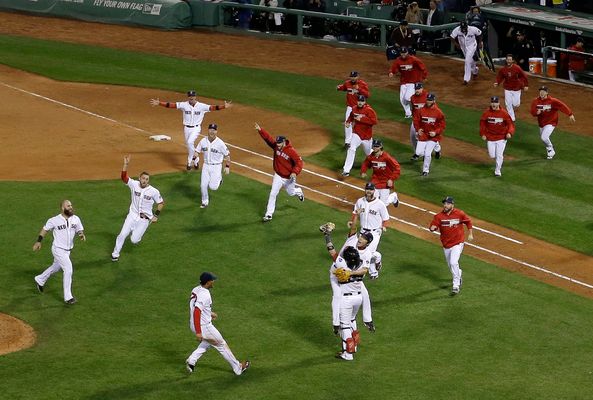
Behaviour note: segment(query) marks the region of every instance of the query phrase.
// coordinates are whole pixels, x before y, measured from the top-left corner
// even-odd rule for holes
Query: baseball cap
[[[581,36],[577,37],[576,42],[584,43],[584,41],[583,37],[579,37]]]
[[[195,90],[190,90],[187,92],[187,96],[190,97],[195,96],[197,95]]]
[[[426,100],[431,101],[435,101],[436,97],[433,93],[429,93],[427,96]]]
[[[415,83],[414,87],[416,90],[419,89],[423,88],[423,84],[422,82],[419,82]]]
[[[374,183],[370,182],[367,182],[365,186],[365,190],[375,190],[375,186]]]
[[[372,143],[372,147],[382,147],[383,145],[382,141],[378,139],[373,139]]]
[[[445,197],[442,201],[442,203],[447,203],[454,204],[454,198],[450,196]]]
[[[213,281],[217,279],[217,276],[216,276],[210,272],[203,272],[200,276],[200,284],[202,284],[202,285],[210,281]]]
[[[277,136],[276,139],[276,143],[281,143],[285,141],[286,141],[286,137],[284,136]]]
[[[358,77],[359,75],[358,71],[351,71],[349,76],[352,77]]]
[[[366,97],[363,95],[358,95],[357,98],[358,101],[366,101]]]
[[[373,236],[371,232],[365,232],[360,235],[363,237],[367,240],[367,244],[371,243],[373,240]]]
[[[517,29],[516,34],[517,36],[522,35],[524,35],[522,31],[518,30]]]
[[[217,124],[213,123],[212,123],[208,125],[208,129],[212,129],[217,130],[218,126],[217,128]]]
[[[492,96],[490,100],[492,104],[493,103],[499,103],[499,97],[497,96]]]
[[[538,89],[541,91],[542,90],[548,92],[548,87],[546,86],[542,86]]]
[[[400,53],[408,53],[408,48],[406,47],[401,47],[400,49]]]

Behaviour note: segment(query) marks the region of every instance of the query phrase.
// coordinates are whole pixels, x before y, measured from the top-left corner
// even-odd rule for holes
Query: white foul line
[[[588,288],[593,290],[593,285],[581,281],[558,273],[539,266],[534,265],[477,245],[467,242],[466,245],[470,246],[482,251],[513,262],[518,264],[553,276]],[[153,134],[153,133],[107,117],[88,111],[79,108],[47,97],[34,93],[0,82],[0,84],[13,89],[63,106],[104,120],[130,128],[137,131]],[[308,170],[304,169],[305,171],[314,175],[331,181],[340,183],[346,186],[357,189],[363,190],[355,186],[321,174]],[[343,199],[337,197],[302,185],[299,185],[313,192],[333,199],[344,203],[353,204]],[[265,172],[238,162],[232,160],[232,163],[267,176],[273,176]],[[427,228],[411,222],[394,217],[389,218],[423,230],[428,230]],[[273,159],[270,157],[233,145],[226,143],[231,147],[269,159]],[[429,212],[429,211],[406,203],[405,205],[418,209]],[[484,231],[492,234],[499,235],[492,232]],[[506,238],[508,240],[514,241],[514,239]]]

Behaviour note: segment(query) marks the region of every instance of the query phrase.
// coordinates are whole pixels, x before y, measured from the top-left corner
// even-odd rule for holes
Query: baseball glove
[[[345,283],[349,281],[351,273],[345,269],[343,268],[339,268],[334,271],[334,275],[336,275],[338,282],[343,283]]]
[[[335,224],[332,222],[327,222],[319,227],[319,230],[325,234],[328,234],[332,232],[335,228]]]

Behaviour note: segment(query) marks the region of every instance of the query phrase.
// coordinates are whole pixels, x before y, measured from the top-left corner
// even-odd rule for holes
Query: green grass
[[[9,229],[0,230],[3,260],[0,270],[0,311],[24,319],[36,329],[39,338],[34,348],[0,357],[3,399],[193,399],[337,399],[345,397],[387,399],[586,399],[592,391],[593,345],[589,337],[593,318],[593,303],[589,300],[465,256],[461,260],[464,276],[463,294],[453,299],[448,296],[450,277],[440,246],[389,230],[379,246],[384,255],[384,270],[379,280],[366,282],[372,297],[377,333],[362,332],[362,344],[353,364],[332,358],[338,342],[331,332],[329,260],[317,227],[322,220],[346,221],[349,215],[311,202],[301,203],[281,192],[273,222],[260,223],[270,187],[232,174],[212,197],[209,209],[198,209],[199,174],[171,174],[152,177],[152,183],[161,190],[167,204],[159,223],[150,227],[140,245],[133,247],[127,241],[118,264],[108,258],[127,211],[130,191],[119,181],[52,183],[0,183],[7,206],[0,209],[0,218]],[[73,254],[75,307],[62,304],[61,273],[51,278],[42,296],[35,291],[32,278],[51,262],[50,238],[38,254],[30,249],[41,225],[54,214],[63,196],[71,199],[86,228],[87,243],[76,242]],[[218,327],[239,359],[249,357],[254,367],[238,378],[214,349],[204,356],[193,375],[185,374],[184,360],[197,344],[188,328],[188,295],[203,270],[213,271],[220,277],[212,291]],[[345,231],[340,222],[335,237],[338,244]]]
[[[557,150],[557,157],[551,161],[544,160],[544,148],[540,141],[537,127],[530,123],[518,122],[516,138],[507,145],[507,154],[514,157],[515,161],[505,161],[502,180],[492,178],[492,165],[469,165],[446,158],[448,142],[444,143],[444,159],[435,161],[429,179],[419,179],[420,166],[409,163],[410,148],[386,139],[386,148],[402,162],[403,174],[397,186],[400,191],[434,203],[448,193],[459,199],[459,205],[472,215],[593,256],[590,239],[593,210],[593,180],[590,172],[593,167],[593,139],[557,130],[552,137]],[[147,54],[9,36],[0,36],[0,63],[61,80],[117,84],[168,89],[184,92],[188,88],[197,88],[200,95],[231,99],[240,103],[268,109],[302,118],[325,128],[332,134],[332,143],[323,151],[305,160],[337,170],[343,165],[341,117],[343,113],[343,96],[335,91],[335,81],[321,78]],[[440,98],[440,104],[447,116],[447,135],[476,145],[485,153],[485,146],[477,134],[479,112],[448,105],[445,98]],[[403,121],[394,93],[385,90],[373,89],[372,104],[382,118]],[[562,115],[560,127],[570,128],[566,119]],[[525,98],[523,107],[528,107],[529,99]],[[182,74],[178,71],[192,71],[192,74]]]

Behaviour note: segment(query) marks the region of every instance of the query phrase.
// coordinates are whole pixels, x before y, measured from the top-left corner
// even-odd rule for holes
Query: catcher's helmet
[[[349,246],[344,249],[342,256],[346,262],[347,266],[351,269],[355,269],[359,267],[362,262],[360,258],[360,255],[357,249],[351,246]]]

